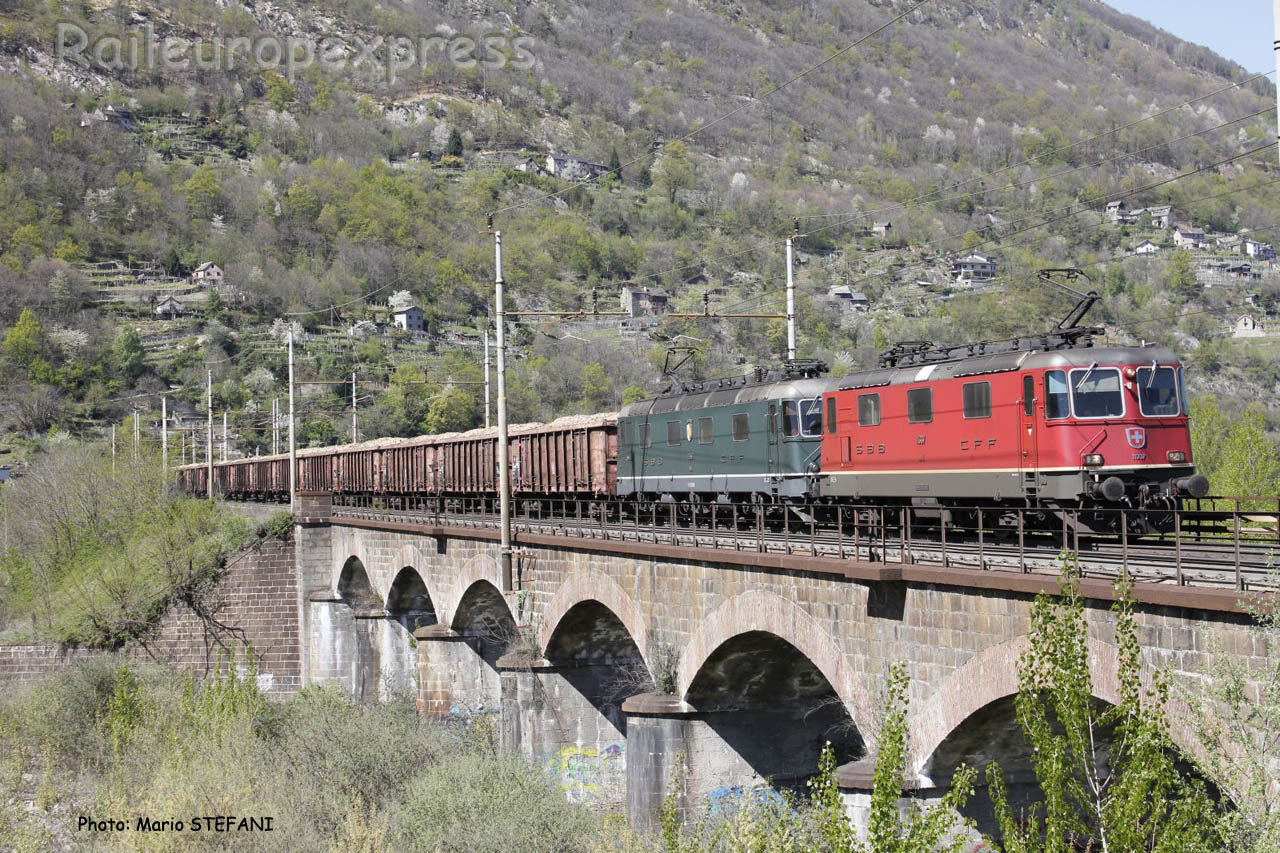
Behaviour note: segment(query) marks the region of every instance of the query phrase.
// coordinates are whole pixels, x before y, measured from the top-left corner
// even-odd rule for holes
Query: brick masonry
[[[0,646],[0,683],[29,683],[93,657],[109,657],[138,663],[157,662],[173,668],[204,673],[226,661],[229,649],[234,648],[237,665],[245,664],[245,645],[252,649],[257,663],[259,684],[270,696],[290,695],[301,688],[302,678],[294,538],[264,542],[259,549],[242,551],[231,559],[209,602],[213,621],[206,621],[184,603],[172,607],[145,648],[140,646],[113,653],[45,646]]]
[[[615,615],[650,664],[649,651],[659,642],[678,651],[677,683],[682,697],[722,645],[748,632],[767,632],[782,638],[810,661],[835,691],[868,747],[874,751],[878,708],[889,664],[905,660],[910,676],[911,770],[923,773],[936,748],[981,708],[1016,691],[1016,661],[1026,642],[1032,594],[899,582],[867,582],[797,571],[759,569],[707,561],[693,562],[591,551],[588,543],[561,547],[519,547],[517,590],[504,596],[506,611],[533,636],[544,653],[565,614],[582,601],[599,601]],[[335,590],[341,570],[354,558],[365,572],[376,594],[385,602],[402,567],[413,566],[427,588],[443,628],[460,630],[454,621],[481,588],[494,593],[501,585],[496,543],[483,538],[436,538],[393,529],[337,523],[312,527],[313,542],[305,547],[310,584]],[[1141,604],[1135,611],[1145,674],[1168,668],[1176,678],[1195,679],[1213,655],[1232,655],[1251,667],[1261,665],[1260,649],[1240,614]],[[1116,693],[1114,619],[1104,605],[1087,608],[1094,685],[1099,698],[1114,699]],[[1188,731],[1175,729],[1175,738],[1188,750],[1196,747]],[[425,642],[419,644],[420,667],[429,664]]]

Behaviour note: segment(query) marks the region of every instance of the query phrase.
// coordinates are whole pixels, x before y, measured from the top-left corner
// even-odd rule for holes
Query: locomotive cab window
[[[819,397],[800,401],[801,423],[801,432],[803,436],[810,437],[821,436],[823,419],[823,399]]]
[[[1149,366],[1140,368],[1136,372],[1136,380],[1141,413],[1148,417],[1170,417],[1180,414],[1178,383],[1174,368],[1170,367],[1156,367]]]
[[[792,437],[799,434],[800,423],[798,402],[793,400],[787,400],[782,403],[783,431],[783,435],[787,437]]]
[[[732,419],[733,437],[733,441],[746,441],[749,437],[749,417],[748,413],[738,413],[733,415]]]
[[[1179,368],[1176,372],[1176,377],[1181,409],[1181,414],[1185,416],[1189,414],[1188,402],[1186,392],[1185,392],[1183,371]]]
[[[880,397],[878,393],[860,395],[857,400],[859,426],[872,426],[879,425],[881,421],[880,404]]]
[[[624,421],[619,421],[618,425],[619,439],[619,444],[625,446],[629,444],[628,437],[629,432],[627,423]]]
[[[1071,370],[1072,407],[1076,418],[1102,418],[1123,416],[1124,408],[1120,372],[1115,368],[1099,368],[1092,366],[1090,368]]]
[[[713,441],[713,418],[709,417],[703,417],[698,419],[698,440],[699,444],[711,444]]]
[[[963,415],[965,419],[986,418],[991,417],[991,391],[990,382],[984,381],[964,384],[962,389],[963,401]]]
[[[837,418],[836,399],[833,397],[828,397],[826,402],[827,410],[827,434],[835,434],[837,431]]]
[[[1023,407],[1024,415],[1029,417],[1034,415],[1035,411],[1035,381],[1033,376],[1026,374],[1023,378]]]
[[[643,447],[647,448],[652,446],[651,439],[651,431],[649,422],[646,422],[639,425],[639,442]]]
[[[670,446],[677,446],[682,443],[683,423],[678,420],[667,421],[667,444]]]
[[[1044,381],[1045,397],[1045,419],[1061,419],[1069,416],[1068,389],[1065,371],[1051,370],[1045,373]]]
[[[932,389],[927,387],[908,390],[907,395],[908,421],[912,423],[924,423],[931,422],[933,417],[932,396]]]

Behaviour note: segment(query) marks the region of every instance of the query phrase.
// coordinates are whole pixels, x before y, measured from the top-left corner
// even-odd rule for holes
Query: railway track
[[[1054,533],[1003,528],[976,528],[938,522],[902,524],[898,508],[859,519],[841,518],[839,524],[823,524],[816,513],[767,517],[753,505],[707,508],[694,514],[615,501],[555,501],[512,515],[515,533],[573,540],[652,545],[724,553],[798,556],[876,564],[930,566],[986,572],[1057,576],[1063,551],[1077,554],[1080,570],[1085,577],[1112,578],[1126,570],[1135,582],[1248,591],[1280,588],[1280,545],[1275,528],[1276,514],[1251,515],[1249,527],[1240,524],[1240,512],[1196,513],[1196,527],[1158,535]],[[480,500],[397,501],[363,496],[336,496],[332,519],[497,530],[501,523],[493,501]]]

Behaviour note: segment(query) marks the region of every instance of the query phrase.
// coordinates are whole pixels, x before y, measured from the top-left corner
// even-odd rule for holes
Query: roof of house
[[[405,314],[414,311],[421,312],[423,309],[415,304],[411,303],[391,310],[393,314]]]
[[[199,272],[217,268],[216,264],[210,261],[211,262],[204,262],[197,266],[195,270],[197,272]]]

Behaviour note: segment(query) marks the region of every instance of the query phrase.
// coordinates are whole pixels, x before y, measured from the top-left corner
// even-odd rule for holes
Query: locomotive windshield
[[[783,431],[785,436],[792,437],[799,435],[807,437],[816,437],[822,435],[822,423],[823,405],[822,398],[810,398],[797,401],[788,400],[783,402]]]
[[[1173,367],[1140,367],[1135,374],[1139,397],[1141,413],[1149,417],[1166,417],[1177,416],[1180,412],[1178,386],[1178,378]]]
[[[802,400],[800,404],[801,412],[801,430],[805,437],[822,436],[823,404],[822,397]]]
[[[1097,418],[1122,416],[1124,412],[1124,404],[1119,370],[1114,368],[1101,368],[1091,367],[1087,369],[1072,370],[1070,374],[1073,412],[1077,418]]]
[[[789,400],[783,402],[782,406],[783,426],[783,434],[788,437],[796,436],[799,431],[799,427],[798,406],[797,401]]]
[[[1045,393],[1045,415],[1047,419],[1059,419],[1068,417],[1070,413],[1069,409],[1068,394],[1065,373],[1060,370],[1051,370],[1046,372],[1044,379]]]

